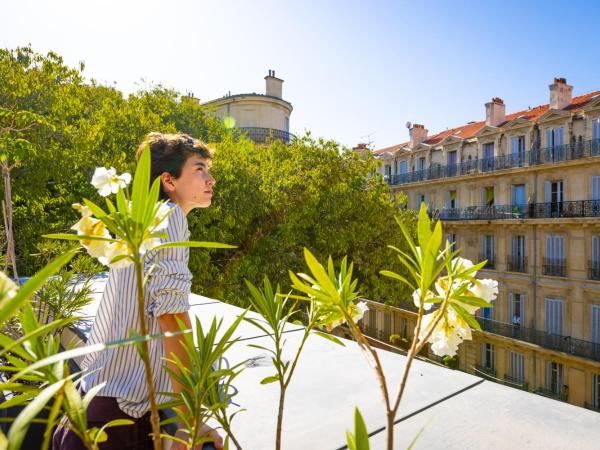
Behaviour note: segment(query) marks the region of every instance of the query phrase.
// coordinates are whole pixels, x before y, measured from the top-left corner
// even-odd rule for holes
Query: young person
[[[84,392],[102,383],[107,383],[90,403],[87,413],[89,427],[100,427],[111,420],[124,418],[133,420],[135,424],[106,429],[108,440],[100,445],[100,450],[119,449],[145,450],[152,449],[150,407],[143,363],[134,346],[129,345],[88,355],[82,363],[82,368],[88,373],[82,384]],[[148,145],[151,152],[151,179],[161,178],[161,199],[166,200],[173,209],[168,218],[168,241],[188,241],[189,233],[186,216],[192,209],[210,207],[215,181],[209,172],[212,152],[205,144],[184,134],[170,134],[150,133],[141,144],[137,154],[138,160],[143,149]],[[192,276],[188,268],[189,248],[171,248],[159,250],[146,256],[145,267],[154,266],[145,288],[145,311],[149,334],[155,334],[179,330],[177,319],[182,320],[191,329],[191,322],[188,312]],[[130,329],[139,329],[139,314],[136,299],[135,267],[131,265],[120,269],[111,269],[88,342],[92,344],[126,338]],[[185,362],[186,356],[178,336],[149,341],[149,353],[158,404],[166,402],[170,399],[158,392],[179,392],[183,389],[163,368],[164,356],[173,353]],[[53,439],[53,450],[78,450],[84,448],[80,439],[66,426],[58,427]],[[217,450],[223,447],[222,439],[215,430],[203,424],[201,433],[212,439]],[[179,450],[185,447],[174,441],[170,450]]]

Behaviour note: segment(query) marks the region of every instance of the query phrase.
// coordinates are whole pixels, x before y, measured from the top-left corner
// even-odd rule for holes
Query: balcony
[[[513,255],[508,255],[506,259],[506,263],[507,271],[512,272],[527,273],[527,258],[523,256]]]
[[[559,351],[576,356],[600,362],[600,343],[595,343],[560,335],[553,334],[530,328],[516,326],[508,323],[500,322],[480,317],[475,317],[483,331],[535,344],[548,349]]]
[[[526,391],[528,391],[529,386],[528,383],[523,380],[518,379],[512,377],[508,375],[504,375],[504,384],[512,387]]]
[[[490,367],[475,364],[475,372],[477,375],[487,379],[489,379],[493,381],[496,381],[496,370]]]
[[[522,167],[530,167],[542,164],[552,164],[572,160],[577,160],[594,156],[600,156],[600,139],[586,141],[572,145],[571,144],[540,149],[535,149],[517,154],[500,155],[493,158],[486,158],[464,161],[458,164],[446,165],[435,164],[427,169],[396,175],[390,175],[387,180],[388,184],[395,185],[473,174],[484,173]]]
[[[429,214],[431,218],[446,221],[469,220],[513,220],[534,219],[559,218],[600,217],[600,200],[580,200],[576,201],[570,201],[539,203],[531,203],[527,205],[506,205],[472,206],[461,208],[446,208],[433,210],[429,209]]]
[[[555,392],[555,391],[550,389],[539,387],[533,392],[539,395],[557,400],[565,402],[567,401],[567,395],[564,393]]]
[[[249,139],[253,141],[258,144],[265,144],[275,140],[281,141],[285,143],[289,143],[295,140],[295,135],[285,131],[276,129],[269,128],[253,127],[241,127],[237,130],[243,134],[245,133]]]
[[[495,269],[495,258],[493,254],[489,254],[484,253],[480,254],[480,261],[481,261],[485,260],[486,262],[483,268],[486,269]]]
[[[542,271],[543,275],[555,276],[560,277],[567,277],[567,270],[566,259],[548,258],[544,258],[542,265]]]
[[[596,280],[600,281],[600,261],[588,261],[588,279],[592,280]]]

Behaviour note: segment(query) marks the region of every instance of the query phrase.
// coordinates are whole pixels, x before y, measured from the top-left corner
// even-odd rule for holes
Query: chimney
[[[275,77],[275,70],[269,70],[268,74],[265,78],[266,82],[266,95],[275,97],[282,98],[282,88],[283,80]]]
[[[412,127],[409,127],[410,143],[411,148],[416,146],[421,143],[427,139],[428,130],[421,124],[413,124]]]
[[[562,109],[571,104],[572,100],[572,94],[573,86],[568,85],[565,78],[554,78],[554,84],[549,85],[550,93],[550,109]]]
[[[505,105],[502,99],[495,97],[491,101],[485,104],[486,114],[486,125],[496,127],[505,121]]]

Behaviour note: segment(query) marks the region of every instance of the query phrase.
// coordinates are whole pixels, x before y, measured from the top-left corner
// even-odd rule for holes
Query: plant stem
[[[283,384],[280,383],[280,391],[279,404],[277,424],[276,445],[276,450],[281,450],[281,439],[282,429],[283,415],[285,398],[286,388]]]
[[[5,231],[7,242],[7,258],[11,263],[13,271],[13,276],[15,279],[18,286],[19,284],[19,280],[17,270],[16,258],[13,228],[13,219],[12,196],[11,188],[10,169],[8,161],[2,161],[2,173],[4,181],[4,205],[5,227]]]
[[[145,376],[148,390],[150,405],[153,444],[154,450],[162,450],[160,432],[160,422],[152,374],[152,370],[148,354],[148,344],[146,340],[141,341],[141,350],[140,355],[144,364],[145,370]],[[137,288],[137,294],[138,310],[140,322],[140,331],[143,336],[147,336],[148,332],[145,315],[143,282],[142,275],[142,264],[139,259],[135,261]]]

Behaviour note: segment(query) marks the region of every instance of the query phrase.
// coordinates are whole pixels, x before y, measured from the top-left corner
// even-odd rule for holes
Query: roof
[[[473,137],[482,129],[486,126],[485,121],[473,122],[464,125],[449,129],[428,137],[423,143],[427,145],[435,145],[439,143],[449,136],[455,136],[461,139],[467,139]],[[538,119],[550,109],[548,104],[544,104],[525,110],[512,113],[505,116],[505,121],[497,127],[501,127],[518,117],[532,122]],[[571,104],[565,107],[563,111],[576,112],[580,110],[596,96],[600,94],[600,91],[595,91],[573,98]],[[387,152],[392,153],[396,153],[400,148],[407,147],[409,142],[400,144],[373,151],[373,155],[380,155]]]
[[[437,448],[454,449],[475,448],[498,449],[512,448],[527,449],[596,449],[600,440],[599,414],[595,412],[488,381],[460,371],[452,370],[419,360],[414,360],[407,387],[395,421],[395,448],[407,448],[423,427],[414,448]],[[354,407],[358,407],[363,415],[370,437],[371,449],[385,448],[385,415],[379,387],[373,372],[355,342],[343,339],[344,348],[313,334],[307,341],[287,393],[283,426],[283,448],[291,450],[311,448],[335,449],[345,448],[345,430],[353,430]],[[233,431],[245,449],[274,449],[278,389],[278,383],[261,385],[260,381],[274,372],[268,353],[255,346],[270,346],[270,340],[264,333],[248,323],[242,322],[236,333],[241,340],[226,353],[231,366],[248,359],[245,369],[233,382],[238,391],[229,414],[238,409],[246,409],[233,420]],[[192,294],[190,298],[190,313],[200,319],[203,327],[208,327],[213,317],[222,318],[224,327],[229,326],[243,310],[216,300]],[[377,349],[393,393],[398,384],[406,359],[403,355]],[[303,327],[290,324],[286,329],[286,356],[290,357],[301,341]],[[97,304],[88,308],[87,313],[94,316]],[[93,286],[101,292],[105,279]]]

